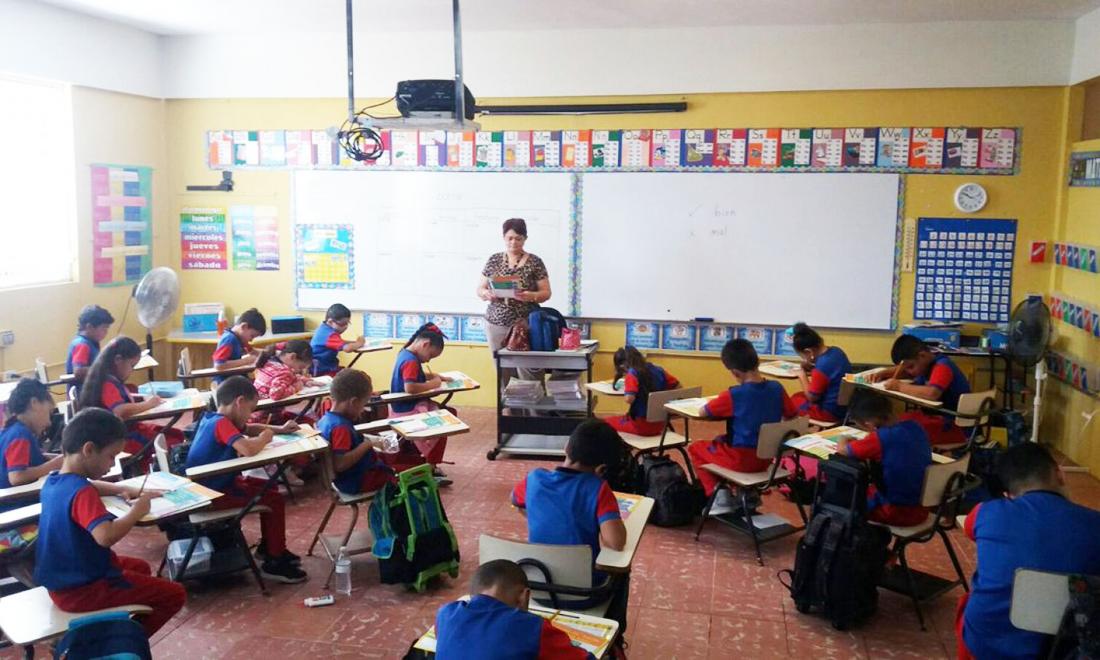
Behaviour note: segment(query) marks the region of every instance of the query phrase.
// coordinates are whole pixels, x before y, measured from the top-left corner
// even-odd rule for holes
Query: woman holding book
[[[524,248],[527,238],[527,230],[525,219],[513,218],[503,222],[503,235],[506,251],[491,255],[482,271],[477,293],[480,298],[489,303],[485,315],[485,330],[490,348],[494,351],[505,346],[509,332],[516,321],[526,319],[529,313],[551,297],[551,293],[548,272],[544,263],[537,255],[527,252]]]

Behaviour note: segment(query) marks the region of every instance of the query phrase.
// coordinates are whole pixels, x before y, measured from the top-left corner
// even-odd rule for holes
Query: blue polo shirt
[[[215,366],[219,365],[232,360],[237,360],[242,358],[245,350],[244,345],[239,337],[231,329],[227,329],[220,337],[213,354],[213,361]],[[225,380],[228,376],[216,376],[211,379],[216,383],[219,384]]]
[[[215,413],[205,415],[195,433],[186,461],[186,469],[235,458],[239,455],[233,446],[235,442],[244,437],[243,431],[224,415]],[[199,483],[212,489],[223,492],[229,490],[237,476],[233,472],[200,480]]]
[[[594,657],[581,648],[573,647],[567,635],[551,625],[549,621],[535,614],[519,610],[487,595],[475,595],[468,601],[456,601],[443,606],[437,614],[435,626],[437,640],[435,656],[440,660],[518,660],[553,659],[577,660]]]
[[[734,447],[756,448],[760,427],[766,423],[773,423],[795,416],[796,410],[781,384],[771,379],[757,382],[747,382],[730,388],[708,403],[704,409],[708,417],[727,418],[727,432],[723,440]]]
[[[391,393],[404,393],[406,382],[423,383],[427,380],[419,359],[416,355],[407,349],[402,349],[397,356],[392,376],[390,389]],[[412,412],[416,405],[415,400],[390,404],[391,409],[397,413],[405,413]]]
[[[942,392],[941,400],[945,408],[951,410],[957,410],[960,396],[971,392],[971,387],[966,377],[952,360],[946,356],[937,354],[928,372],[913,379],[913,383],[917,385],[931,385]]]
[[[47,460],[42,452],[38,439],[24,423],[14,420],[0,434],[0,488],[8,488],[13,486],[9,478],[10,473],[24,471],[29,468],[44,464]],[[0,511],[7,511],[25,505],[24,501],[15,500],[0,504]]]
[[[1009,616],[1015,569],[1024,568],[1061,573],[1081,573],[1100,576],[1100,512],[1070,502],[1057,492],[1031,491],[1019,497],[993,500],[981,504],[968,515],[964,528],[967,535],[977,542],[977,568],[972,579],[970,595],[964,613],[963,637],[971,653],[978,658],[1036,658],[1046,639],[1042,634],[1017,629],[1010,622]]]
[[[73,374],[77,368],[89,368],[95,360],[100,351],[100,347],[98,343],[85,336],[79,334],[70,342],[66,363],[66,374]]]
[[[341,334],[323,322],[316,330],[311,340],[310,344],[314,361],[314,375],[328,374],[340,370],[339,354],[345,343],[342,338]]]
[[[815,360],[813,369],[810,376],[810,390],[819,397],[818,402],[819,407],[830,413],[838,420],[844,419],[847,407],[838,405],[838,400],[841,384],[845,374],[852,372],[852,366],[847,356],[840,348],[834,346],[828,348]]]
[[[104,507],[97,491],[85,477],[74,474],[54,472],[48,475],[40,496],[41,510],[38,526],[38,537],[36,549],[35,582],[51,591],[61,591],[87,585],[102,579],[121,578],[121,573],[114,564],[112,551],[98,544],[91,533],[97,526],[114,518]]]
[[[635,369],[629,369],[624,375],[624,395],[636,395],[629,408],[627,415],[635,419],[646,419],[648,412],[648,394],[678,387],[679,382],[661,367],[654,364],[646,364],[652,385],[652,390],[642,391],[639,375]]]
[[[330,411],[325,414],[317,424],[317,429],[329,443],[331,451],[336,455],[341,455],[357,447],[365,441],[362,435],[356,431],[352,422],[342,415]],[[371,469],[383,469],[392,473],[391,469],[384,464],[373,449],[369,449],[353,466],[337,474],[334,483],[341,492],[352,494],[360,493],[363,477]]]
[[[895,506],[919,506],[925,471],[932,461],[930,444],[927,435],[921,426],[915,421],[902,421],[896,424],[880,428],[861,439],[849,443],[846,448],[849,455],[860,459],[880,462],[882,467],[882,489],[875,492],[868,502],[868,508],[872,509],[887,504]]]

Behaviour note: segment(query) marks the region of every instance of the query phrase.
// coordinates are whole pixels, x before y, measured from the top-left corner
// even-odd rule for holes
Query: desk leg
[[[357,351],[355,355],[349,364],[345,368],[349,369],[353,368],[356,363],[363,354],[358,352]]]
[[[135,464],[140,462],[154,444],[156,436],[154,434],[154,438],[146,442],[138,452],[121,464],[124,478],[128,478],[128,470]],[[163,425],[162,432],[172,428],[182,417],[183,413],[181,412],[171,417],[166,425]]]

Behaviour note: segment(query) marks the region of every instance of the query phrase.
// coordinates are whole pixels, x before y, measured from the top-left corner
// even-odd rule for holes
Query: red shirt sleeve
[[[74,369],[86,367],[90,366],[91,362],[90,356],[91,350],[88,344],[81,342],[76,345],[72,350],[71,361]]]
[[[620,520],[621,516],[617,499],[615,497],[613,492],[607,483],[603,482],[597,496],[597,506],[596,511],[597,519],[600,524],[613,520]]]
[[[806,393],[808,397],[815,401],[825,394],[829,385],[829,378],[821,371],[814,367],[810,375],[809,382],[809,387]]]
[[[329,439],[331,450],[335,453],[345,453],[352,449],[352,437],[350,429],[346,426],[337,426],[332,430],[332,435]]]
[[[981,504],[977,504],[968,514],[964,522],[963,531],[966,537],[972,540],[976,540],[975,530],[976,520]]]
[[[238,440],[244,436],[238,427],[228,418],[223,418],[217,421],[215,429],[215,440],[220,444],[231,446]]]
[[[794,403],[785,390],[782,393],[782,417],[785,419],[791,419],[798,416],[798,411]]]
[[[927,384],[942,391],[947,389],[952,383],[954,376],[953,372],[950,367],[944,364],[935,364],[932,369],[928,379]]]
[[[327,339],[324,347],[336,350],[341,350],[345,343],[342,337],[339,333],[333,332]]]
[[[31,448],[29,439],[20,437],[11,441],[5,451],[4,456],[4,460],[6,467],[9,472],[16,472],[26,470],[30,465],[30,458]]]
[[[512,494],[512,503],[516,506],[522,508],[526,508],[526,476],[515,484]]]
[[[863,460],[881,461],[882,457],[882,449],[881,442],[876,433],[871,433],[861,439],[850,442],[847,446],[847,452],[849,456]]]
[[[674,376],[666,371],[665,373],[666,379],[666,385],[668,389],[676,389],[680,387],[680,381]]]
[[[624,395],[636,395],[639,391],[639,382],[635,374],[631,372],[627,372],[624,376],[624,386],[623,391]]]
[[[76,493],[72,501],[70,514],[73,521],[83,528],[90,532],[101,523],[114,519],[112,515],[107,511],[94,487],[89,484]]]
[[[583,660],[591,655],[580,647],[574,647],[568,635],[563,631],[553,626],[550,621],[543,619],[542,624],[538,660],[545,660]]]
[[[417,382],[421,374],[421,366],[417,361],[409,360],[402,365],[400,372],[402,379],[407,382]]]
[[[232,348],[229,343],[218,345],[213,353],[213,360],[216,365],[231,360]]]
[[[712,400],[704,406],[704,411],[707,417],[722,418],[728,418],[733,416],[734,412],[734,407],[732,397],[728,389],[720,393],[716,398]]]
[[[104,408],[112,411],[120,405],[128,402],[118,387],[112,382],[108,381],[103,384],[101,391],[101,403]]]

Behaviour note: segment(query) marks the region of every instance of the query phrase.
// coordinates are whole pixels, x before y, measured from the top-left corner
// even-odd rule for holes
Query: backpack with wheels
[[[820,465],[812,518],[797,548],[793,570],[780,571],[789,577],[788,587],[797,610],[803,614],[817,609],[840,631],[863,622],[876,611],[878,598],[877,587],[885,567],[890,536],[888,529],[869,524],[866,519],[866,492],[870,479],[867,468],[860,462],[850,458],[834,455]]]
[[[557,351],[562,330],[567,327],[564,316],[556,309],[545,307],[541,307],[532,311],[528,316],[528,322],[530,342],[530,351]]]
[[[642,459],[642,494],[654,500],[654,505],[649,522],[659,526],[669,527],[686,525],[692,522],[703,507],[705,499],[701,487],[689,483],[686,473],[680,465],[667,456],[646,455]]]
[[[445,572],[457,578],[459,567],[459,551],[456,538],[439,499],[437,483],[432,475],[432,466],[424,464],[399,473],[397,485],[387,483],[373,500],[369,512],[370,529],[375,539],[371,552],[379,561],[382,584],[404,584],[423,592],[431,578]]]
[[[151,660],[152,656],[148,639],[141,625],[135,621],[125,612],[112,612],[81,617],[71,621],[68,630],[54,649],[54,659],[85,660],[101,659],[122,660]]]

